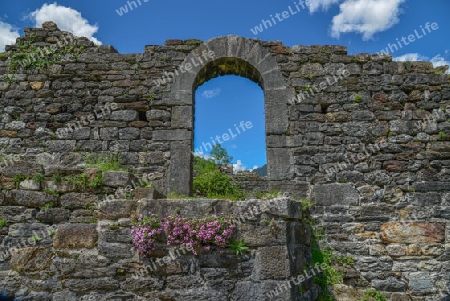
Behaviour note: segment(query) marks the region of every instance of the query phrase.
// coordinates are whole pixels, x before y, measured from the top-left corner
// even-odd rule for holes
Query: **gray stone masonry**
[[[169,40],[163,45],[148,45],[143,53],[120,54],[111,46],[96,46],[88,40],[60,31],[54,23],[45,23],[43,28],[27,28],[17,42],[36,46],[41,50],[57,43],[63,37],[74,48],[57,59],[38,55],[20,62],[24,65],[43,59],[50,62],[48,68],[21,68],[15,58],[21,50],[19,46],[8,46],[0,56],[0,168],[1,173],[0,218],[7,219],[7,226],[0,228],[0,236],[6,244],[20,246],[21,251],[0,262],[0,279],[5,291],[27,300],[100,300],[105,296],[125,300],[222,300],[214,294],[223,294],[231,300],[267,300],[264,295],[310,262],[308,243],[296,241],[303,225],[298,215],[267,213],[243,225],[238,234],[251,244],[251,253],[241,256],[231,254],[188,256],[157,274],[134,279],[130,276],[146,264],[138,259],[129,241],[129,213],[138,210],[166,213],[178,207],[185,214],[196,216],[219,212],[230,213],[247,204],[224,201],[137,201],[159,193],[152,191],[126,192],[121,186],[144,179],[163,195],[174,192],[183,195],[191,195],[192,183],[194,93],[198,86],[214,77],[230,74],[243,76],[257,83],[264,90],[268,191],[279,190],[297,198],[309,198],[313,205],[310,214],[325,230],[324,247],[332,247],[338,255],[350,255],[356,264],[345,273],[344,281],[358,288],[375,287],[392,300],[429,301],[450,298],[450,82],[448,75],[428,62],[394,62],[390,56],[364,54],[348,55],[345,46],[283,46],[281,41],[264,41],[233,36],[218,37],[204,42],[197,40]],[[58,179],[75,178],[85,171],[85,158],[88,153],[118,155],[120,164],[131,173],[110,172],[97,184],[99,170],[85,172],[85,182],[98,187],[80,191],[79,184]],[[311,284],[304,287],[302,297],[294,287],[278,300],[315,300],[318,288]],[[285,230],[275,239],[263,228],[262,219],[275,215]],[[36,233],[44,233],[53,227],[57,230],[54,238],[46,237],[34,247],[26,241]],[[96,199],[115,194],[120,198],[96,213]],[[109,230],[109,223],[119,223],[119,230]]]

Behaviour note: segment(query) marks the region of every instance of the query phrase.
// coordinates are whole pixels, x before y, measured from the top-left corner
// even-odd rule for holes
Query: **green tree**
[[[211,155],[215,160],[217,164],[228,164],[232,162],[233,159],[234,158],[230,156],[225,148],[224,148],[219,144],[214,144],[211,151],[210,152]]]

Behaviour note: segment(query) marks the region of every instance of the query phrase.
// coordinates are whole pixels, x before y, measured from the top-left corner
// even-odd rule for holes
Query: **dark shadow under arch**
[[[263,80],[258,70],[246,61],[239,58],[231,57],[224,57],[210,62],[203,67],[198,73],[196,78],[195,78],[193,90],[195,92],[197,88],[206,82],[212,79],[220,76],[229,75],[235,75],[244,77],[254,82],[263,88]]]

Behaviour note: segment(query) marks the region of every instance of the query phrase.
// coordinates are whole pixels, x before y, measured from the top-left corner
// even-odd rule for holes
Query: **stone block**
[[[41,188],[41,183],[33,180],[25,180],[20,182],[19,187],[20,189],[27,190],[39,191]]]
[[[134,110],[118,110],[120,111],[115,111],[111,113],[110,118],[111,120],[116,121],[126,121],[128,122],[138,120],[138,112]]]
[[[23,206],[0,206],[0,216],[4,218],[10,223],[18,223],[24,221],[28,221],[32,217],[32,213],[34,214],[36,210],[32,210],[32,212]]]
[[[256,254],[256,261],[255,265],[254,270],[259,276],[259,280],[279,280],[288,279],[290,275],[288,250],[287,250],[286,246],[273,246],[271,247],[265,247],[259,248]]]
[[[6,177],[11,177],[11,178],[16,175],[22,175],[32,177],[34,174],[39,173],[43,173],[43,169],[41,165],[36,163],[31,162],[19,161],[14,161],[12,160],[8,163],[6,168],[2,168],[2,174]]]
[[[268,172],[268,178],[272,181],[282,181],[291,180],[294,175],[294,166],[290,165],[292,155],[290,149],[282,148],[269,148],[267,150]]]
[[[98,198],[95,194],[83,193],[68,193],[61,196],[60,202],[62,207],[70,209],[78,209],[85,208],[88,206],[93,205],[97,202]]]
[[[416,292],[421,291],[430,291],[434,289],[434,280],[435,276],[431,273],[427,272],[414,272],[408,274],[409,281],[409,285],[411,290]]]
[[[105,291],[111,291],[118,290],[120,286],[117,280],[113,280],[110,278],[103,277],[105,278],[78,279],[68,279],[64,281],[64,287],[70,288],[71,291],[88,293],[100,290]],[[104,298],[100,295],[98,299],[94,300],[101,300]]]
[[[125,187],[129,185],[131,186],[133,182],[134,184],[138,179],[132,174],[128,172],[122,171],[107,171],[103,173],[102,184],[106,186],[115,187]]]
[[[185,129],[192,130],[193,125],[192,124],[193,119],[192,112],[192,107],[186,106],[176,106],[172,108],[171,123],[171,127],[174,128],[181,128]]]
[[[389,256],[405,256],[406,254],[406,247],[405,245],[395,244],[390,244],[386,246],[386,250]]]
[[[375,279],[377,280],[372,280],[372,287],[376,289],[381,291],[394,292],[402,292],[406,291],[408,287],[407,283],[404,282],[399,280],[394,277],[389,277],[386,279],[381,280]]]
[[[49,152],[56,153],[60,153],[71,152],[75,149],[76,141],[74,140],[54,140],[52,141],[47,141],[46,144],[47,147]]]
[[[53,239],[53,247],[58,249],[65,248],[89,248],[87,249],[93,248],[97,245],[98,239],[97,224],[64,224],[59,226]]]
[[[20,190],[12,190],[11,192],[13,201],[17,204],[28,207],[41,207],[51,202],[55,203],[58,201],[55,197],[43,192],[34,191]]]
[[[117,140],[119,135],[118,134],[118,128],[116,127],[112,127],[108,128],[101,128],[100,131],[100,139],[103,140]]]
[[[358,205],[359,201],[359,194],[353,184],[347,184],[335,183],[333,184],[320,184],[315,186],[313,193],[316,205],[317,206],[347,205],[352,206]]]
[[[152,188],[142,188],[141,187],[134,189],[132,192],[132,197],[136,199],[164,199],[165,197],[163,194],[156,190]]]
[[[65,209],[61,208],[50,208],[48,209],[44,209],[37,213],[36,218],[38,221],[52,223],[59,223],[69,221],[70,216],[71,214],[70,210]]]
[[[19,272],[26,272],[43,271],[48,270],[52,262],[53,254],[51,248],[35,247],[29,247],[18,250],[12,254],[11,259],[10,265],[12,270]]]
[[[188,173],[185,171],[191,170],[192,162],[191,145],[186,143],[178,142],[173,142],[171,145],[171,159],[168,177],[168,191],[177,193],[183,195],[190,195],[191,191],[191,180]],[[157,131],[155,131],[154,134],[155,135]]]
[[[192,135],[192,132],[185,129],[176,129],[174,130],[154,130],[153,133],[153,140],[156,141],[167,141],[186,140],[190,140]]]
[[[404,223],[398,222],[390,222],[383,224],[380,228],[382,240],[389,243],[423,244],[424,243],[443,243],[445,238],[445,228],[443,224],[437,223],[431,223],[425,222],[421,223],[415,222],[408,222]]]
[[[140,130],[137,128],[125,128],[119,130],[119,139],[122,140],[134,140],[139,139],[140,135]]]
[[[117,259],[124,258],[132,258],[135,253],[135,251],[134,247],[131,243],[127,244],[119,243],[110,243],[100,242],[98,246],[99,255],[100,254],[109,258],[113,258]],[[131,237],[130,235],[130,239],[131,241]]]
[[[135,212],[137,207],[137,201],[129,200],[114,200],[108,201],[100,202],[97,207],[98,210],[97,215],[100,219],[116,220],[120,218],[130,218],[131,214]]]

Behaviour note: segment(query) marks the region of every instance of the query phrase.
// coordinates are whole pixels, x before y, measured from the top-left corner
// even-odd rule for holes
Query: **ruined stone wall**
[[[89,203],[88,194],[80,195],[72,194],[70,207],[65,199],[60,207],[43,209],[24,206],[0,206],[0,215],[8,219],[8,226],[0,228],[2,241],[0,264],[0,295],[13,296],[19,300],[59,300],[63,301],[88,300],[240,300],[265,299],[274,289],[279,293],[271,300],[298,300],[298,286],[290,279],[301,274],[311,256],[309,249],[310,237],[302,218],[301,204],[284,198],[268,201],[253,200],[238,202],[215,200],[117,199],[102,203],[88,210],[81,202]],[[237,228],[235,239],[245,239],[250,250],[239,255],[227,249],[221,254],[219,250],[201,251],[194,256],[188,248],[166,246],[161,240],[151,258],[139,258],[131,241],[131,214],[147,214],[148,211],[164,217],[177,211],[183,217],[203,217],[221,213],[234,214]],[[303,284],[305,296],[313,300],[318,293],[310,279]],[[265,222],[274,219],[279,228],[274,233]],[[32,239],[37,235],[43,240],[37,241]]]
[[[120,153],[120,163],[139,179],[143,178],[164,194],[172,192],[190,194],[192,170],[194,91],[200,84],[216,76],[230,74],[245,76],[259,84],[264,91],[269,189],[285,191],[296,197],[309,199],[315,204],[311,212],[325,230],[326,244],[341,253],[355,256],[354,285],[376,287],[394,300],[439,300],[449,294],[449,223],[450,89],[448,76],[427,62],[393,62],[390,56],[361,54],[348,56],[345,46],[302,46],[284,47],[278,40],[269,42],[226,36],[205,42],[170,40],[163,46],[148,46],[142,54],[119,54],[110,46],[95,46],[85,39],[69,39],[72,44],[85,47],[78,52],[68,51],[46,68],[31,67],[29,72],[9,72],[8,67],[17,46],[8,47],[6,54],[0,54],[0,74],[10,74],[0,77],[0,142],[3,157],[1,205],[8,219],[8,227],[1,230],[4,236],[26,235],[10,225],[17,223],[15,211],[32,228],[42,206],[52,197],[60,207],[63,198],[74,190],[51,183],[54,175],[71,176],[83,172],[85,152]],[[57,42],[59,37],[68,35],[49,23],[44,29],[26,29],[24,40],[31,39],[36,48]],[[21,181],[17,188],[13,176],[25,175],[31,177],[39,171],[47,177],[44,186],[36,190],[35,183]],[[86,222],[73,211],[57,222],[43,221],[44,227],[58,223]],[[36,291],[50,291],[31,281],[26,287],[36,287]],[[4,263],[2,270],[9,270],[9,263]],[[54,190],[60,195],[47,195]],[[182,204],[183,211],[191,205]],[[90,274],[84,278],[97,278]]]

